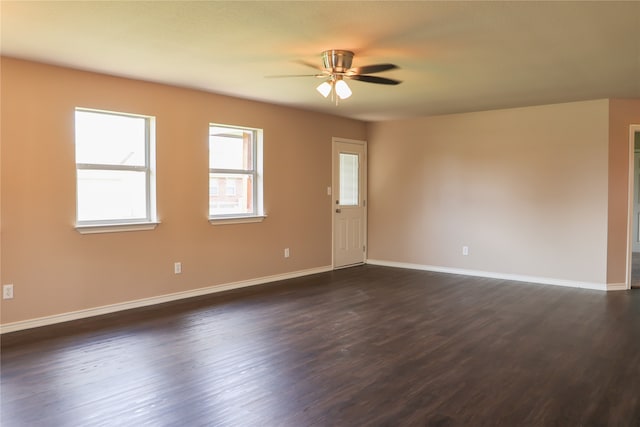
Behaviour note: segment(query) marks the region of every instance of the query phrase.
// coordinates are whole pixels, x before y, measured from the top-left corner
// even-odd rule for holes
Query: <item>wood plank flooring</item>
[[[261,286],[4,335],[2,339],[0,424],[4,427],[23,426],[552,426],[640,426],[640,291],[602,292],[371,266],[363,266]]]
[[[632,252],[632,260],[631,283],[631,287],[635,289],[640,287],[640,252]]]

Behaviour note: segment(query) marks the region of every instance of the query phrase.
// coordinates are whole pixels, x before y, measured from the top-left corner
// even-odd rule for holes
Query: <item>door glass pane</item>
[[[339,179],[340,191],[339,204],[343,206],[359,206],[359,159],[357,154],[341,153],[339,154],[340,164]]]

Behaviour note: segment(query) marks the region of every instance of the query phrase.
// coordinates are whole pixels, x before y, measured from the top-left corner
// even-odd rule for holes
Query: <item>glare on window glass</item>
[[[146,122],[145,118],[87,111],[76,111],[75,117],[76,145],[76,162],[83,164],[99,164],[137,166],[144,166],[146,162],[145,145]]]
[[[252,133],[247,131],[240,130],[221,127],[210,127],[209,152],[209,160],[210,168],[215,169],[238,170],[248,170],[252,169]]]
[[[77,186],[78,198],[77,213],[79,221],[116,220],[138,219],[146,217],[146,172],[128,171],[90,170],[77,170]]]

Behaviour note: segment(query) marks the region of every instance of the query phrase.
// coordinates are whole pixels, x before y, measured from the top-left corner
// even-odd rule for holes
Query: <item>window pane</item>
[[[210,216],[219,215],[240,215],[253,213],[253,194],[254,188],[253,176],[250,174],[232,174],[210,173],[209,213]]]
[[[210,126],[209,151],[209,163],[211,169],[242,170],[253,170],[252,147],[253,132],[241,129],[235,129],[222,127]]]
[[[343,206],[359,206],[359,168],[358,155],[356,154],[340,153],[340,169],[339,173],[340,179],[340,199],[339,204]]]
[[[77,170],[78,212],[78,221],[115,220],[147,219],[146,196],[146,172],[124,171],[94,170]]]
[[[146,162],[145,148],[146,138],[146,119],[142,117],[127,116],[105,113],[77,110],[75,115],[76,147],[76,163],[139,166],[145,166]]]

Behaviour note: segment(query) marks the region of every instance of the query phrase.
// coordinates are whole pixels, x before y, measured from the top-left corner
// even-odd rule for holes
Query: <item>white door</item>
[[[339,268],[364,263],[366,250],[366,142],[333,138],[333,183],[332,187],[333,201],[333,268]]]
[[[633,224],[633,234],[632,247],[633,252],[640,252],[640,182],[640,152],[634,152],[634,185]]]

